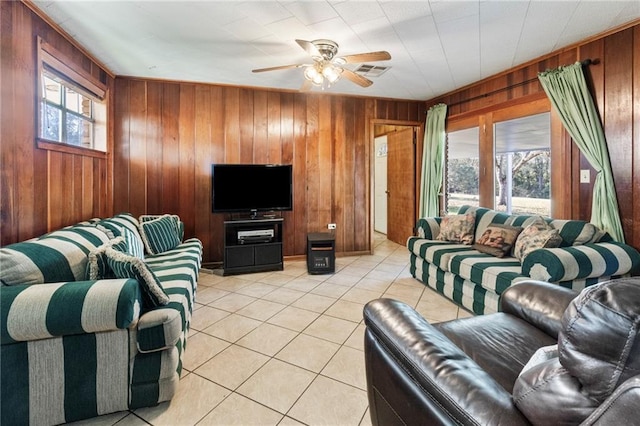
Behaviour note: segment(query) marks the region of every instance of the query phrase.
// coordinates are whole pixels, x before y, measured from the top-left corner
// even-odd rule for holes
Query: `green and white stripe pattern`
[[[181,242],[178,234],[179,230],[177,216],[166,215],[153,219],[140,222],[140,232],[147,252],[151,254],[157,254],[165,252],[178,246]]]
[[[141,259],[144,259],[144,244],[140,235],[139,228],[139,221],[129,213],[121,213],[110,218],[101,220],[98,224],[112,232],[114,236],[123,236],[127,243],[127,252],[132,255]]]
[[[411,272],[414,277],[464,307],[477,314],[495,312],[498,308],[499,297],[508,287],[519,281],[532,278],[548,281],[577,291],[601,281],[629,274],[640,274],[640,253],[630,246],[612,241],[610,236],[589,223],[582,221],[543,219],[558,230],[563,242],[560,248],[535,250],[526,257],[522,264],[517,259],[510,257],[499,258],[473,250],[471,246],[432,240],[438,235],[440,218],[421,218],[416,225],[418,236],[408,238],[407,247],[410,252]],[[525,227],[537,220],[540,216],[511,216],[489,209],[464,206],[459,209],[460,214],[476,210],[476,239],[491,223],[497,223]]]
[[[0,277],[7,285],[26,284],[35,284],[84,280],[86,272],[88,255],[92,250],[109,241],[108,236],[94,225],[76,225],[52,232],[36,239],[9,245],[0,249]]]

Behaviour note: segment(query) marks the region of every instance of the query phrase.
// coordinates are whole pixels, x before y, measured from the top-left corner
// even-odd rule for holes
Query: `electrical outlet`
[[[328,225],[328,229],[331,230],[335,230],[336,228],[336,224],[334,223],[329,223]]]
[[[590,183],[590,170],[588,169],[583,169],[585,170],[580,170],[580,183]]]

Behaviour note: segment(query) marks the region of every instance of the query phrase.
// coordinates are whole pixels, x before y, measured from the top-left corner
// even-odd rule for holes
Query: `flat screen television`
[[[292,165],[280,164],[212,164],[212,213],[237,213],[246,212],[255,217],[257,212],[292,210],[293,204]]]

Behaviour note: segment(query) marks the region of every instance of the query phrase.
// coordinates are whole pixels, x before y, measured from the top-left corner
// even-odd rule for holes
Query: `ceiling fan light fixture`
[[[340,75],[342,71],[342,69],[334,66],[330,64],[326,64],[328,65],[325,65],[322,71],[322,75],[330,82],[328,83],[335,83],[340,77]]]

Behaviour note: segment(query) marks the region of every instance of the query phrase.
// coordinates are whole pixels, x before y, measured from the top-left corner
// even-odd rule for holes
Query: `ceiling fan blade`
[[[310,41],[303,40],[299,39],[294,40],[299,44],[300,47],[304,50],[312,57],[319,57],[323,56],[321,54],[315,45]]]
[[[362,87],[368,87],[372,85],[373,83],[372,81],[352,71],[347,69],[343,69],[342,74],[340,74],[352,82],[361,86]]]
[[[252,70],[252,72],[256,73],[270,71],[286,69],[297,68],[308,66],[308,64],[293,64],[289,65],[286,65],[273,67],[257,69]]]
[[[312,82],[306,79],[305,79],[300,89],[301,92],[307,92],[311,90],[313,85]]]
[[[384,51],[375,51],[377,52],[372,52],[356,54],[343,56],[337,59],[342,59],[345,63],[358,63],[379,61],[390,60],[391,56],[388,52]]]

